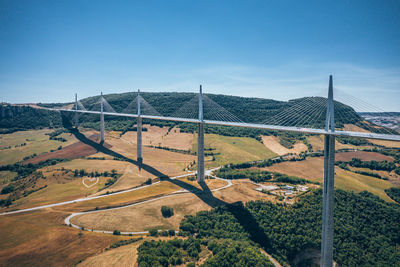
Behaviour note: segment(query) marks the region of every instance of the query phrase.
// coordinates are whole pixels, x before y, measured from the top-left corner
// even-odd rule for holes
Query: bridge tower
[[[78,112],[75,112],[74,119],[75,128],[77,129],[79,127]],[[79,110],[78,109],[78,106],[77,93],[75,95],[75,111]]]
[[[140,163],[142,163],[143,159],[142,148],[142,119],[141,115],[140,98],[140,89],[138,89],[137,104],[137,116],[138,114],[137,121],[137,161]]]
[[[321,255],[321,259],[320,266],[325,267],[333,267],[333,233],[334,229],[333,224],[334,189],[334,179],[335,157],[335,136],[326,133],[324,143],[324,158],[323,203],[322,226]],[[332,75],[330,75],[329,80],[328,102],[327,105],[325,129],[326,131],[331,133],[335,131],[334,111],[333,90],[333,86]]]
[[[198,157],[197,164],[197,182],[200,183],[205,181],[205,174],[204,153],[204,127],[203,106],[203,100],[202,89],[202,85],[200,85],[199,98],[199,114],[198,135],[198,149],[197,153]]]
[[[101,144],[104,143],[105,139],[104,122],[104,113],[103,115],[104,109],[104,101],[102,91],[101,93],[100,106],[101,106],[100,123],[100,142]]]

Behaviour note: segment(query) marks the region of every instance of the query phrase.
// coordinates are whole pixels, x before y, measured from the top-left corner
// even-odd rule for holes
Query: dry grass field
[[[311,135],[307,137],[307,141],[312,145],[313,149],[313,151],[322,150],[324,150],[324,136],[320,135]],[[348,148],[352,149],[356,148],[360,149],[361,148],[368,147],[366,146],[359,146],[357,147],[353,145],[349,144],[343,144],[339,142],[336,139],[335,144],[335,148],[336,150],[341,149]]]
[[[146,125],[142,125],[149,130],[142,132],[142,141],[144,146],[159,146],[166,147],[183,150],[188,150],[192,148],[194,136],[192,133],[181,133],[179,128],[175,127],[168,132],[168,127],[161,127]],[[120,137],[132,143],[136,143],[137,133],[133,131],[129,131]]]
[[[74,159],[95,154],[97,150],[91,146],[78,141],[65,147],[60,150],[55,151],[46,153],[25,161],[25,163],[31,163],[36,164],[47,159],[60,158]],[[87,138],[95,142],[99,141],[99,134],[92,134]],[[107,143],[102,145],[107,148],[112,147]]]
[[[216,149],[211,152],[216,153],[214,162],[209,157],[206,161],[206,167],[209,168],[224,165],[230,163],[236,163],[259,160],[271,158],[277,155],[262,144],[262,143],[252,138],[242,137],[232,137],[224,136],[213,134],[205,134],[205,147]],[[193,151],[197,151],[197,141],[193,147]]]
[[[17,174],[16,172],[6,171],[0,171],[0,187],[2,187],[2,185],[7,184],[8,184],[10,180],[16,176]]]
[[[103,198],[96,199],[64,206],[55,207],[54,209],[66,211],[70,212],[91,210],[96,208],[96,207],[100,208],[120,206],[137,202],[160,196],[166,195],[182,189],[182,187],[177,184],[174,184],[173,181],[163,181],[159,183],[152,186],[121,194],[113,195]],[[207,184],[210,189],[218,188],[226,185],[226,182],[214,179],[210,180],[206,180]],[[188,187],[193,186],[200,188],[196,181],[189,181],[186,179],[178,179],[188,185]]]
[[[290,153],[294,153],[298,154],[304,151],[307,151],[307,146],[303,143],[296,143],[292,149],[289,149],[283,146],[279,143],[279,138],[274,136],[262,136],[262,141],[265,146],[273,152],[280,156],[283,155]]]
[[[169,240],[173,238],[171,237],[162,237],[160,236],[156,238],[151,236],[147,236],[143,239],[128,245],[123,246],[103,252],[88,258],[76,266],[81,267],[89,267],[94,266],[98,267],[121,266],[138,266],[137,261],[138,254],[137,249],[144,241],[159,240]],[[175,238],[183,238],[181,237],[174,237]]]
[[[125,161],[109,160],[97,160],[79,159],[75,159],[70,161],[59,163],[57,165],[49,167],[48,170],[53,170],[63,168],[72,170],[79,169],[77,170],[83,169],[89,172],[95,171],[102,172],[106,171],[111,172],[112,169],[115,169],[119,173],[124,173],[125,169],[130,165],[133,165],[130,163]]]
[[[389,156],[383,155],[379,153],[375,152],[360,151],[356,151],[354,152],[339,152],[335,154],[335,160],[338,161],[351,161],[353,157],[354,158],[357,158],[363,161],[373,161],[371,160],[380,161],[385,161],[383,160],[389,161],[393,161],[393,158]]]
[[[90,257],[86,259],[81,263],[76,266],[81,267],[91,267],[95,266],[98,267],[121,266],[138,266],[137,261],[138,255],[137,248],[142,244],[144,240],[140,240],[131,244],[112,249],[109,250]],[[147,238],[147,240],[151,238]]]
[[[380,140],[368,139],[368,141],[374,144],[383,146],[387,147],[400,148],[400,142],[392,141]],[[345,124],[344,130],[350,131],[363,132],[371,132],[367,130],[354,125],[348,124],[346,126]]]
[[[72,200],[84,197],[91,195],[96,192],[103,187],[106,182],[109,178],[103,177],[99,177],[99,182],[95,185],[89,188],[85,187],[82,182],[82,178],[77,178],[71,181],[63,183],[51,183],[45,188],[35,192],[31,194],[26,197],[19,199],[15,202],[13,208],[23,209],[38,206],[60,202]],[[88,186],[90,184],[87,182]]]
[[[67,142],[62,142],[54,140],[49,140],[49,136],[45,133],[50,133],[54,130],[46,129],[41,130],[37,130],[23,131],[16,132],[9,134],[4,134],[0,135],[0,165],[12,164],[19,161],[23,160],[24,157],[33,155],[35,152],[37,155],[48,152],[51,150],[56,150],[60,146],[64,147],[74,142],[74,138],[67,134],[59,135],[67,140]],[[19,145],[26,143],[23,147]],[[9,146],[11,146],[11,148],[4,149]]]
[[[148,147],[143,147],[143,163],[147,165],[152,166],[160,172],[169,176],[175,176],[182,173],[182,172],[196,157],[192,155],[185,154],[173,152],[161,149],[157,149]],[[136,144],[128,142],[123,139],[111,138],[107,142],[112,145],[112,151],[116,152],[132,160],[136,160],[137,156],[136,152],[137,148]]]
[[[66,214],[46,211],[39,211],[35,212],[4,216],[0,216],[0,234],[1,238],[0,247],[0,266],[71,266],[88,257],[96,254],[100,252],[111,244],[127,237],[121,237],[110,235],[105,235],[87,232],[83,232],[82,236],[78,236],[79,230],[63,225],[63,220]]]
[[[72,223],[91,229],[99,229],[112,231],[116,229],[120,231],[145,231],[154,228],[165,230],[172,229],[178,229],[180,221],[183,219],[184,215],[197,213],[198,211],[211,209],[212,208],[202,201],[196,196],[192,194],[180,194],[177,195],[135,206],[128,207],[120,209],[81,215],[73,218]],[[174,215],[169,218],[164,218],[161,213],[161,206],[168,206],[174,209]]]
[[[197,193],[182,193],[146,203],[114,210],[108,210],[78,216],[72,219],[73,223],[89,228],[125,231],[144,231],[152,228],[165,229],[178,229],[181,219],[186,215],[209,209],[223,203],[245,202],[255,200],[276,201],[276,197],[254,190],[257,186],[246,180],[235,180],[231,187],[212,193],[199,193],[200,185],[186,178],[173,181],[163,181],[152,186],[124,193],[38,211],[4,216],[0,216],[0,266],[73,266],[84,260],[79,266],[135,266],[137,259],[137,248],[142,241],[107,251],[103,250],[118,240],[131,238],[83,231],[79,236],[80,231],[64,225],[64,220],[70,213],[127,205],[158,197],[166,196],[185,187]],[[147,147],[143,149],[143,165],[139,169],[136,159],[136,132],[128,132],[120,138],[117,132],[108,132],[104,153],[80,142],[74,137],[67,134],[62,135],[68,142],[49,141],[46,134],[52,130],[39,130],[2,135],[0,139],[0,148],[12,145],[11,149],[0,149],[0,165],[17,162],[34,153],[45,153],[62,145],[62,150],[41,155],[32,163],[48,158],[61,157],[72,158],[72,160],[40,169],[46,178],[37,181],[35,188],[47,185],[47,187],[15,201],[18,209],[26,208],[112,192],[128,189],[139,186],[149,178],[153,179],[165,175],[171,177],[186,173],[184,169],[195,160],[196,156]],[[299,143],[289,150],[281,146],[277,138],[268,136],[263,136],[263,143],[251,138],[229,137],[212,134],[205,134],[206,148],[213,148],[214,160],[208,155],[206,164],[207,168],[228,164],[266,159],[289,153],[297,153],[306,150],[306,145]],[[335,187],[358,192],[364,190],[374,193],[387,201],[391,201],[383,190],[400,181],[399,175],[375,171],[383,176],[389,175],[389,182],[347,171],[335,167]],[[169,129],[145,125],[150,130],[143,133],[144,145],[159,145],[171,148],[196,151],[196,134],[180,133],[178,128]],[[288,174],[314,181],[322,182],[323,170],[323,158],[308,158],[304,161],[279,163],[264,169]],[[89,188],[83,185],[82,178],[74,178],[63,171],[76,169],[103,172],[115,169],[121,176],[115,184],[101,191],[109,177],[101,177],[97,184]],[[336,160],[350,160],[355,157],[365,160],[393,160],[392,158],[374,152],[349,152],[336,154]],[[314,150],[323,149],[323,138],[319,136],[308,136],[308,140],[313,146]],[[0,188],[16,175],[12,172],[0,171]],[[215,179],[207,179],[206,183],[211,190],[226,185],[226,181]],[[162,217],[160,209],[164,205],[174,208],[174,216],[167,218]],[[98,142],[97,132],[86,130],[85,135]],[[352,148],[355,146],[337,143],[337,148]],[[125,161],[113,159],[115,154],[125,157]],[[89,157],[105,157],[105,160],[86,159]],[[13,147],[26,142],[27,146]],[[95,182],[87,180],[88,184]]]
[[[358,174],[335,167],[335,187],[337,188],[359,192],[365,190],[375,194],[388,201],[390,201],[390,199],[383,190],[391,187],[391,183],[387,181],[368,176]],[[323,157],[317,158],[308,158],[304,161],[290,162],[282,162],[263,169],[282,173],[303,178],[315,182],[323,183]]]
[[[275,197],[255,190],[258,186],[251,183],[247,180],[232,180],[233,186],[220,191],[215,192],[213,195],[217,198],[225,202],[230,203],[241,201],[244,203],[250,201],[254,200],[275,201]]]
[[[257,186],[247,181],[234,181],[234,185],[228,188],[212,193],[212,195],[207,194],[198,196],[194,194],[184,194],[172,195],[165,198],[146,203],[114,210],[104,211],[80,215],[75,217],[71,220],[73,223],[86,228],[112,231],[116,229],[120,231],[145,231],[153,228],[165,230],[172,229],[178,230],[180,222],[185,215],[190,214],[194,214],[203,210],[209,210],[216,205],[241,201],[245,202],[253,200],[269,200],[274,201],[275,197],[254,190]],[[173,208],[175,215],[169,218],[164,218],[161,213],[161,206],[168,206]],[[210,183],[217,180],[208,180],[209,188],[213,188]],[[223,184],[216,186],[217,187],[223,186]]]

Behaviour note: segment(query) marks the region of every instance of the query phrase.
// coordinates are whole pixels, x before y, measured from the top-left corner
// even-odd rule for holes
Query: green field
[[[17,162],[23,160],[24,157],[29,156],[35,153],[38,155],[42,153],[48,152],[56,149],[60,146],[65,146],[71,143],[73,139],[70,135],[65,133],[60,135],[59,137],[62,137],[68,140],[67,142],[62,142],[54,140],[49,140],[49,136],[45,134],[51,132],[54,130],[46,129],[40,130],[20,131],[10,134],[5,134],[0,136],[0,165],[12,164]],[[20,145],[26,143],[26,145],[22,146]],[[6,148],[10,146],[12,148]]]
[[[260,142],[252,138],[244,137],[234,137],[224,136],[213,134],[205,134],[205,148],[211,148],[216,149],[211,151],[206,151],[206,153],[212,152],[215,153],[220,153],[219,155],[215,155],[215,161],[211,161],[211,156],[206,158],[206,167],[214,167],[223,165],[231,163],[237,163],[272,158],[278,156],[266,147]],[[196,141],[193,146],[193,151],[197,151],[197,138],[195,138]]]

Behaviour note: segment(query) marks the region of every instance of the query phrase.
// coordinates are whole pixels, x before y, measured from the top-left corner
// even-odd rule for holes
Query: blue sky
[[[400,111],[400,0],[372,1],[283,1],[187,1],[98,1],[92,0],[70,1],[46,1],[34,0],[24,1],[0,0],[0,100],[13,103],[32,102],[58,102],[73,101],[75,91],[81,98],[97,94],[133,91],[139,88],[144,91],[198,91],[198,84],[203,84],[205,92],[279,99],[284,100],[314,94],[327,87],[329,73],[333,74],[335,87],[364,100],[386,111]]]

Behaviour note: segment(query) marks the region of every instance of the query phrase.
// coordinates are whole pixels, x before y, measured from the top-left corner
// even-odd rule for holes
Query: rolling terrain
[[[37,266],[59,264],[65,266],[122,265],[129,261],[138,263],[152,246],[170,246],[177,234],[183,243],[195,236],[201,241],[197,256],[179,247],[184,264],[194,261],[199,265],[206,262],[215,262],[219,259],[212,249],[217,245],[224,252],[227,241],[242,247],[261,261],[270,261],[265,253],[285,267],[296,261],[292,256],[301,252],[288,247],[291,241],[284,242],[278,238],[280,228],[267,229],[266,222],[255,207],[261,202],[277,212],[269,218],[286,218],[284,207],[304,213],[303,206],[317,207],[323,172],[323,137],[314,135],[290,135],[265,131],[245,131],[227,127],[208,128],[205,138],[207,179],[203,185],[195,182],[197,140],[196,127],[192,125],[159,122],[144,124],[143,141],[143,164],[136,161],[136,133],[133,120],[107,120],[106,142],[100,146],[95,118],[88,117],[79,130],[60,128],[62,118],[57,118],[53,128],[33,129],[48,126],[45,119],[35,126],[35,121],[24,129],[22,119],[0,138],[0,202],[0,233],[3,237],[0,243],[0,265],[22,266],[26,265]],[[399,146],[396,142],[371,141],[360,143],[349,140],[336,139],[335,187],[344,191],[339,198],[357,199],[374,207],[378,213],[392,212],[394,217],[398,216],[398,205],[387,191],[400,185]],[[227,103],[227,109],[234,114],[239,110],[247,110],[248,120],[256,122],[263,116],[291,104],[291,102],[240,98],[215,95],[212,100]],[[225,235],[223,228],[218,232],[209,232],[199,219],[205,213],[210,214],[209,224],[215,219],[226,222],[233,216],[239,225],[232,230],[232,236]],[[183,102],[192,98],[191,94],[149,94],[144,97],[161,112],[172,114],[163,96]],[[134,98],[135,94],[107,95],[107,100],[117,111]],[[31,114],[31,108],[6,108],[11,110],[0,125],[10,125],[14,117]],[[310,239],[297,243],[300,249],[316,249],[318,242]],[[275,109],[257,110],[250,108],[260,101],[260,107],[272,103]],[[273,245],[262,243],[255,236],[267,234]],[[165,217],[161,211],[162,205],[173,209],[173,216]],[[120,247],[111,249],[112,243],[140,238]],[[391,251],[386,263],[394,263],[399,256]],[[397,245],[394,240],[384,239],[388,250]],[[222,167],[227,175],[241,173],[243,176],[220,177]],[[338,254],[337,259],[346,266],[344,258],[353,256]],[[387,223],[383,217],[376,217],[377,225]],[[88,106],[94,102],[93,97],[81,101]],[[302,238],[308,234],[303,231],[295,238]],[[377,256],[376,260],[385,263],[384,257]],[[306,222],[295,222],[308,229]],[[14,214],[3,214],[11,211],[22,211]],[[52,115],[43,114],[50,122]],[[351,243],[357,250],[362,245]],[[35,207],[42,207],[36,210],[23,211]],[[317,238],[318,233],[312,232],[312,238]],[[277,243],[282,250],[274,250]],[[357,256],[355,263],[363,262]],[[374,250],[363,243],[367,250]],[[344,124],[348,128],[358,126]],[[283,223],[281,230],[288,226]]]

